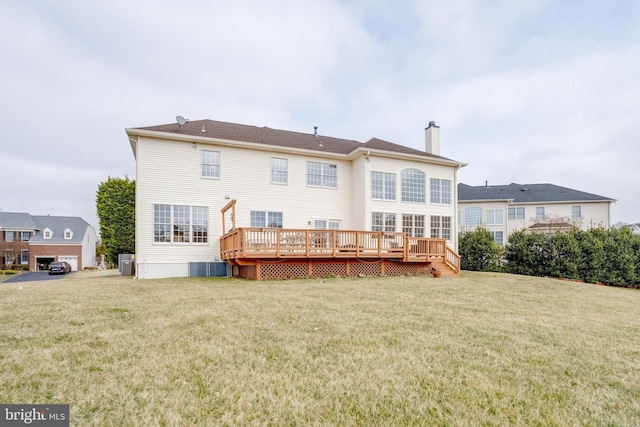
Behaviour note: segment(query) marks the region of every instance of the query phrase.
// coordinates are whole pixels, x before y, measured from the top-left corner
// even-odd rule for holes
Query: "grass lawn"
[[[0,403],[70,403],[71,425],[127,426],[242,425],[462,425],[559,425],[640,425],[640,291],[513,275],[462,272],[461,278],[395,277],[260,282],[231,279],[183,279],[139,280],[96,272],[79,272],[57,281],[0,284]]]

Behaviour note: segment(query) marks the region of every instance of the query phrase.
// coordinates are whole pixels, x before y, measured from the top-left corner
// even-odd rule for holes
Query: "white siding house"
[[[189,262],[210,262],[220,260],[219,237],[229,230],[222,230],[221,210],[231,199],[235,199],[236,226],[241,227],[278,227],[294,229],[335,228],[346,230],[373,230],[382,226],[387,231],[409,231],[419,237],[445,237],[453,248],[457,248],[456,217],[457,170],[466,164],[439,156],[439,129],[432,121],[425,131],[425,141],[430,142],[431,152],[417,150],[374,138],[365,143],[317,135],[201,119],[181,125],[177,123],[126,130],[136,161],[136,275],[140,278],[189,276]]]
[[[611,204],[616,201],[610,198],[551,184],[522,184],[471,186],[462,183],[458,185],[459,201],[459,231],[473,230],[480,226],[491,232],[498,243],[505,243],[512,232],[526,228],[533,228],[547,233],[574,226],[584,229],[595,227],[609,227],[611,223]]]

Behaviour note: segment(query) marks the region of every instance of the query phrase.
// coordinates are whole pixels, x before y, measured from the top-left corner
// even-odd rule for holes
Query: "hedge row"
[[[510,273],[545,277],[545,276],[579,280],[591,283],[602,283],[615,286],[628,287],[637,287],[640,282],[640,235],[635,235],[628,228],[614,229],[595,228],[585,231],[576,228],[569,231],[560,232],[550,235],[522,230],[511,234],[504,249],[494,243],[491,234],[482,229],[462,235],[460,241],[460,253],[462,257],[462,268],[479,271],[502,271]],[[484,264],[477,262],[478,258],[486,260]]]

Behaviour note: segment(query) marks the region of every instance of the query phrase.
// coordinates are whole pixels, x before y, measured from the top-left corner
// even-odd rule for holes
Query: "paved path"
[[[4,281],[3,283],[13,283],[34,281],[55,280],[60,278],[65,277],[69,274],[73,274],[73,273],[54,275],[49,275],[48,272],[27,272],[25,273],[18,274]]]

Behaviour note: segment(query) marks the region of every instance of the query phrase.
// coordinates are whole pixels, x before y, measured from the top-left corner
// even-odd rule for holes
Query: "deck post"
[[[261,270],[261,262],[258,260],[256,263],[255,267],[256,271],[256,280],[260,281],[261,279],[262,281]]]

